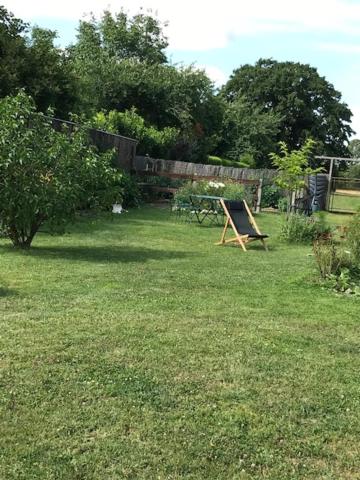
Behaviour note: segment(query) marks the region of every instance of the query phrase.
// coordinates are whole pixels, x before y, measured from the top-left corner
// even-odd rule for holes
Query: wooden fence
[[[200,164],[186,162],[157,159],[153,159],[145,156],[136,156],[133,165],[133,171],[139,175],[150,175],[151,172],[172,178],[187,178],[192,179],[199,178],[221,178],[226,179],[226,178],[245,183],[248,180],[262,180],[264,184],[272,184],[277,173],[275,170],[265,169],[258,169],[240,168],[220,166]]]
[[[253,169],[228,167],[209,165],[159,159],[153,159],[147,156],[136,156],[133,165],[133,172],[140,176],[160,176],[175,179],[201,180],[202,179],[211,180],[228,179],[246,185],[250,185],[254,187],[255,193],[252,206],[256,212],[260,211],[262,192],[263,185],[272,184],[276,175],[276,171],[267,169]],[[174,188],[168,188],[153,186],[153,189],[165,193],[173,193]]]
[[[115,159],[115,166],[129,172],[132,170],[135,158],[137,141],[120,135],[115,134],[92,128],[88,129],[92,143],[98,147],[102,151],[110,149],[114,149],[116,154]],[[55,118],[51,118],[53,126],[56,130],[60,130],[65,124],[71,132],[76,127],[80,126],[79,124]]]

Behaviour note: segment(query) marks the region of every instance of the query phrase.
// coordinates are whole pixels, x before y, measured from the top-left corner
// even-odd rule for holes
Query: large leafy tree
[[[272,112],[278,115],[281,119],[279,131],[275,140],[285,142],[292,149],[298,149],[309,136],[317,142],[317,153],[343,155],[347,153],[347,143],[352,131],[350,124],[352,113],[346,104],[341,101],[341,94],[324,77],[320,76],[315,68],[305,64],[290,62],[280,62],[270,59],[261,59],[254,65],[245,65],[235,70],[224,88],[223,92],[228,101],[233,102],[241,94],[253,108],[258,108],[262,112]]]
[[[27,61],[24,82],[24,86],[26,90],[33,98],[39,110],[45,112],[48,107],[52,107],[56,115],[62,118],[67,118],[69,114],[74,108],[78,92],[77,81],[72,69],[68,58],[65,52],[59,48],[55,46],[56,36],[56,32],[49,30],[36,27],[32,29],[30,38],[27,39]]]
[[[66,53],[55,46],[56,32],[35,27],[29,32],[29,26],[21,20],[16,18],[3,7],[0,8],[0,98],[16,92],[22,88],[33,97],[39,110],[45,111],[51,105],[54,109],[56,115],[67,117],[74,105],[76,96],[76,80],[73,74]]]
[[[0,6],[0,96],[2,97],[11,93],[23,83],[27,59],[27,51],[25,39],[23,35],[27,32],[28,25],[21,20],[15,17],[2,6]]]
[[[181,138],[172,154],[177,158],[197,160],[204,159],[207,153],[216,145],[222,117],[223,103],[214,93],[214,86],[204,71],[189,67],[176,66],[166,63],[165,50],[167,43],[157,19],[142,14],[130,18],[123,12],[114,16],[106,11],[101,19],[80,22],[77,41],[69,50],[72,65],[81,86],[78,109],[90,116],[101,110],[109,111],[116,110],[122,112],[135,108],[148,125],[161,129],[168,127],[176,127],[181,133]]]
[[[360,158],[360,139],[354,138],[356,139],[352,139],[349,144],[349,149],[351,157],[356,158]]]
[[[150,15],[140,14],[131,17],[122,10],[114,16],[106,10],[99,21],[93,17],[86,21],[80,21],[76,43],[68,49],[74,70],[80,85],[79,109],[89,114],[93,113],[101,108],[109,109],[123,107],[124,97],[131,99],[133,83],[142,74],[145,79],[148,73],[143,71],[146,66],[166,63],[165,49],[167,45],[167,40],[162,31],[162,26],[158,20]],[[125,109],[136,105],[137,104],[126,104]]]
[[[250,104],[242,97],[238,96],[234,101],[227,104],[223,119],[221,135],[221,140],[218,146],[217,150],[220,155],[236,160],[246,157],[253,159],[254,164],[258,167],[264,167],[271,166],[271,161],[268,154],[276,148],[276,138],[279,132],[279,127],[281,119],[277,114],[270,111],[262,111],[259,107],[255,107]]]
[[[80,130],[72,133],[55,131],[46,115],[37,112],[33,100],[21,91],[17,96],[5,97],[0,102],[0,227],[17,247],[28,248],[41,225],[45,222],[50,226],[58,226],[69,220],[78,208],[96,206],[110,206],[121,193],[118,186],[122,175],[111,167],[112,152],[100,155],[88,144],[86,132]]]

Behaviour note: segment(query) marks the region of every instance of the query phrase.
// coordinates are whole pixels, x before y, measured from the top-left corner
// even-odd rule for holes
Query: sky
[[[79,19],[86,19],[91,12],[98,17],[105,8],[115,13],[123,8],[131,14],[150,9],[163,22],[168,24],[164,29],[169,40],[168,55],[173,63],[193,64],[206,70],[217,86],[225,83],[234,69],[246,63],[254,64],[259,58],[273,58],[279,61],[296,61],[309,64],[317,68],[320,75],[324,76],[342,93],[342,97],[353,113],[352,127],[360,138],[360,0],[217,0],[183,0],[179,1],[163,0],[64,0],[60,2],[39,0],[3,0],[2,4],[20,18],[38,26],[58,31],[58,45],[65,46],[75,41]]]

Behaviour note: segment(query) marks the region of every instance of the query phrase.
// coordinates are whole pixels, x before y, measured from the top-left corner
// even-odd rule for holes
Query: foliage
[[[128,58],[136,59],[141,62],[146,62],[154,64],[167,62],[165,50],[169,44],[163,32],[163,26],[150,10],[148,14],[140,13],[130,17],[123,9],[113,16],[109,11],[104,11],[102,18],[97,22],[94,17],[90,21],[90,23],[98,34],[104,49],[108,56],[119,61]]]
[[[94,127],[129,137],[138,140],[137,153],[141,155],[148,155],[154,158],[169,158],[169,152],[176,144],[180,132],[176,128],[166,127],[160,130],[151,125],[147,125],[144,119],[137,113],[134,107],[130,111],[120,112],[113,110],[108,113],[100,112],[95,115],[93,125]]]
[[[1,54],[0,73],[0,98],[16,93],[19,88],[24,88],[27,93],[33,96],[38,108],[45,112],[49,105],[53,107],[56,115],[66,118],[74,105],[77,94],[76,79],[73,74],[67,57],[63,50],[54,46],[56,33],[49,30],[34,27],[29,37],[29,26],[21,20],[16,18],[3,7],[0,7],[0,50]]]
[[[174,198],[176,203],[185,203],[189,202],[189,195],[209,195],[222,197],[234,200],[248,199],[250,192],[247,192],[243,185],[229,181],[214,181],[201,180],[193,182],[191,181],[187,182],[181,187],[177,191]]]
[[[320,276],[325,286],[338,292],[360,296],[359,270],[353,263],[348,251],[338,245],[332,240],[319,240],[315,242],[314,241],[313,250],[317,266],[319,270]]]
[[[228,159],[213,155],[208,155],[206,162],[206,164],[221,166],[240,168],[249,168],[250,164],[242,159],[239,161],[230,160]]]
[[[241,95],[252,108],[257,108],[264,113],[272,113],[278,116],[279,122],[277,135],[272,139],[276,142],[281,141],[286,143],[290,149],[297,149],[310,137],[316,141],[317,148],[316,153],[321,154],[344,156],[348,153],[346,145],[350,136],[353,132],[350,126],[352,114],[347,105],[341,101],[341,94],[323,77],[318,74],[317,69],[305,64],[290,62],[278,62],[272,59],[261,59],[254,65],[244,65],[234,71],[224,88],[223,93],[230,103],[236,101]]]
[[[305,186],[305,175],[312,175],[320,172],[323,168],[313,168],[309,166],[309,161],[313,152],[315,142],[311,139],[307,139],[304,145],[299,149],[290,152],[287,146],[284,142],[280,142],[280,154],[274,153],[270,153],[270,158],[274,166],[276,166],[278,170],[278,174],[275,181],[278,186],[288,192],[288,206],[290,210],[292,193],[297,191]]]
[[[81,22],[77,42],[69,51],[71,63],[80,83],[80,92],[78,109],[92,115],[101,110],[117,110],[123,112],[134,108],[147,124],[159,129],[171,127],[181,130],[181,136],[171,152],[175,159],[198,161],[204,160],[217,144],[223,109],[223,102],[214,93],[214,86],[204,71],[192,67],[176,66],[150,60],[142,55],[118,55],[116,47],[109,47],[105,40],[102,21],[91,20],[90,22]],[[112,37],[122,37],[124,28],[116,23],[112,25]],[[147,34],[144,29],[138,39],[139,46],[143,43]]]
[[[310,217],[300,214],[293,213],[285,216],[281,228],[280,237],[288,243],[311,243],[317,239],[331,234],[331,229],[329,225],[327,225],[323,212],[319,212],[319,213]]]
[[[356,179],[360,179],[360,163],[354,163],[352,164],[351,164],[345,173],[345,175],[343,175],[347,178]]]
[[[278,175],[275,182],[279,185],[279,187],[291,192],[296,191],[305,186],[304,176],[315,174],[321,171],[321,168],[314,169],[309,166],[309,161],[313,152],[315,142],[309,138],[301,148],[290,152],[287,146],[284,142],[279,142],[280,154],[272,153],[269,155],[273,165],[277,167],[278,171]]]
[[[26,45],[24,36],[29,26],[21,20],[15,17],[2,6],[0,6],[0,50],[1,54],[0,71],[0,96],[2,97],[11,93],[21,85],[24,79],[24,71],[26,59]]]
[[[360,268],[360,213],[356,213],[352,218],[348,226],[347,231],[346,237],[348,246],[352,256],[353,262]]]
[[[139,207],[142,200],[142,196],[136,180],[134,177],[124,172],[123,171],[120,181],[119,186],[122,193],[122,205],[124,208]]]
[[[51,123],[43,114],[37,113],[32,99],[22,92],[14,97],[7,97],[0,101],[0,211],[1,225],[15,246],[29,247],[40,226],[46,221],[52,227],[62,224],[70,219],[78,207],[107,207],[122,194],[119,185],[121,175],[111,168],[112,152],[100,156],[87,143],[86,132],[79,130],[70,135],[67,131],[57,132],[52,128]]]
[[[238,160],[245,155],[250,156],[252,160],[250,166],[265,167],[269,166],[269,160],[268,155],[276,146],[276,139],[279,129],[280,117],[272,112],[262,112],[260,108],[252,106],[244,97],[238,96],[232,102],[228,102],[226,108],[223,119],[221,134],[221,140],[217,149],[222,154],[234,160]]]
[[[283,196],[283,192],[280,188],[275,185],[264,185],[262,189],[261,204],[262,207],[267,207],[278,208],[278,206],[280,199],[284,198]]]
[[[133,48],[137,51],[131,55],[123,51],[121,40],[132,29],[129,25],[125,29],[124,24],[130,24],[134,21],[121,12],[121,21],[116,21],[107,12],[101,21],[92,20],[80,23],[77,41],[69,50],[70,61],[80,84],[77,109],[91,116],[101,110],[109,111],[116,110],[123,112],[134,108],[147,124],[161,130],[168,126],[180,130],[181,134],[170,155],[175,159],[194,161],[203,161],[218,143],[223,109],[223,101],[215,95],[214,86],[204,71],[192,67],[176,66],[167,64],[159,58],[156,62],[154,56],[146,50],[140,54],[137,50],[147,43],[148,28],[138,30]],[[149,22],[157,24],[158,34],[162,36],[161,27],[157,20],[148,18]],[[103,30],[109,22],[111,34]],[[161,45],[162,41],[154,42]],[[123,45],[127,45],[126,38]]]
[[[349,148],[350,154],[352,158],[360,158],[360,139],[354,138],[356,139],[352,139],[349,143]],[[359,178],[358,176],[357,178]]]
[[[325,283],[324,281],[324,285],[340,293],[343,293],[360,297],[360,289],[359,278],[354,278],[351,270],[347,268],[343,268],[339,274],[332,274],[327,277]]]
[[[285,213],[283,212],[288,212],[290,209],[291,204],[290,203],[288,198],[287,197],[283,197],[278,200],[278,209],[279,211]]]
[[[318,267],[321,278],[325,279],[332,275],[339,275],[343,269],[348,267],[350,263],[350,259],[348,255],[342,250],[341,251],[333,240],[325,240],[319,239],[314,242],[313,247],[314,256]]]
[[[33,97],[38,109],[44,112],[50,107],[53,108],[55,115],[61,118],[66,119],[75,106],[78,93],[78,89],[77,80],[72,69],[68,58],[64,51],[54,45],[57,35],[54,31],[34,27],[31,32],[31,36],[27,41],[26,74],[25,82],[20,86],[25,87],[27,93]]]

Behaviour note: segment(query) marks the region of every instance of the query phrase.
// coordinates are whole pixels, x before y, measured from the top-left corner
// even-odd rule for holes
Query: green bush
[[[348,247],[351,253],[353,261],[356,265],[360,267],[360,213],[356,213],[352,218],[349,224],[347,232],[347,241]]]
[[[121,112],[115,110],[111,111],[107,114],[103,112],[97,113],[93,120],[93,126],[97,128],[138,140],[137,152],[141,155],[148,155],[154,158],[168,158],[170,150],[175,146],[179,136],[179,132],[176,128],[166,127],[160,130],[151,125],[146,124],[145,120],[137,113],[135,108]]]
[[[122,191],[122,204],[124,208],[134,207],[138,207],[141,203],[142,199],[142,196],[136,180],[133,176],[123,173],[120,182],[120,187]]]
[[[321,240],[321,239],[314,242],[313,246],[313,250],[316,263],[318,267],[320,275],[323,279],[327,279],[331,275],[339,275],[344,268],[348,268],[350,263],[350,257],[344,250],[340,250],[333,240]]]
[[[320,213],[309,217],[295,213],[286,215],[283,223],[281,227],[281,238],[289,243],[310,243],[323,236],[327,236],[331,234],[331,228],[326,224],[325,217],[321,211]]]
[[[278,208],[280,198],[284,198],[283,195],[282,190],[278,187],[274,185],[265,185],[262,190],[261,205],[261,207],[269,207]]]
[[[341,293],[352,294],[360,297],[359,269],[354,266],[349,252],[345,250],[331,240],[319,240],[314,242],[313,249],[315,260],[323,283],[326,287]]]
[[[32,98],[21,92],[13,97],[6,97],[0,101],[0,129],[1,133],[0,152],[0,228],[17,247],[28,248],[37,232],[44,222],[53,229],[63,225],[81,208],[109,208],[112,203],[121,201],[122,193],[120,185],[121,174],[112,167],[112,152],[100,155],[89,144],[88,133],[81,129],[70,132],[66,130],[59,132],[54,130],[49,118],[37,112]]]
[[[283,197],[278,200],[278,210],[281,212],[287,212],[289,208],[289,200],[287,197]]]
[[[244,157],[245,158],[238,161],[227,159],[220,157],[212,155],[209,155],[206,163],[211,165],[222,166],[240,168],[251,168],[249,163],[247,162],[248,158],[244,156]]]
[[[348,169],[345,174],[346,179],[347,178],[354,179],[360,179],[360,163],[356,163],[351,165],[350,165]]]
[[[176,203],[185,203],[189,202],[189,195],[209,195],[222,197],[234,200],[240,200],[245,199],[249,200],[249,194],[243,185],[233,182],[223,181],[225,182],[217,181],[211,181],[202,180],[193,182],[190,181],[185,183],[176,193],[174,198]]]

